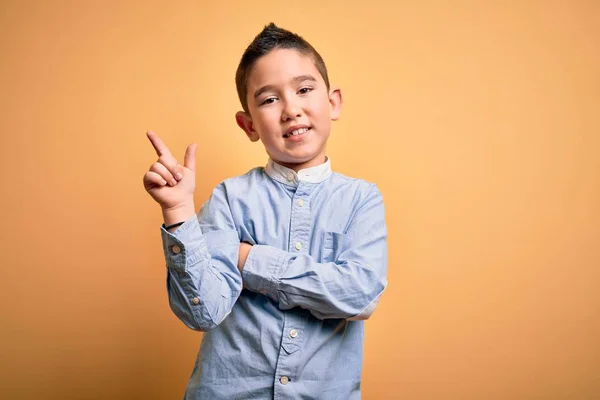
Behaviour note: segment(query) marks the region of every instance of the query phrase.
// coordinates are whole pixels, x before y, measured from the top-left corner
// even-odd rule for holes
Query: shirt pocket
[[[320,261],[321,263],[332,262],[336,262],[340,254],[344,249],[344,245],[347,239],[347,235],[342,233],[327,231],[323,232],[322,248]]]

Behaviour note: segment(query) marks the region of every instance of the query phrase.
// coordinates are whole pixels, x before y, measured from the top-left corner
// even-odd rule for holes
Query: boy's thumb
[[[184,159],[184,165],[185,167],[191,169],[189,170],[195,171],[195,166],[196,162],[195,157],[195,153],[197,145],[194,143],[195,144],[191,144],[187,147]]]

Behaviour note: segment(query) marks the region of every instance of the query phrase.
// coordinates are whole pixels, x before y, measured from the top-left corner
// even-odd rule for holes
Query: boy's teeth
[[[293,136],[298,135],[307,131],[308,131],[308,128],[302,128],[295,130],[291,132],[290,132],[289,136]]]

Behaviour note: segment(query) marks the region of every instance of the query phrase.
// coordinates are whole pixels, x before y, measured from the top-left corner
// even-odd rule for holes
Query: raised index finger
[[[151,142],[158,156],[169,155],[171,154],[169,150],[163,142],[158,136],[157,134],[151,131],[147,131],[149,132],[146,132],[147,136]]]

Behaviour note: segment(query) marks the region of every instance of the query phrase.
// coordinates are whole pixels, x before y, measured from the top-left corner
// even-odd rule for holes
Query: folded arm
[[[291,253],[271,246],[253,245],[243,266],[242,274],[245,288],[262,293],[278,302],[280,309],[289,309],[297,306],[307,309],[316,317],[321,319],[330,318],[365,319],[371,315],[387,283],[387,234],[382,196],[375,185],[357,211],[346,232],[332,235],[323,245],[335,248],[338,255],[335,261],[320,263],[307,254]]]

